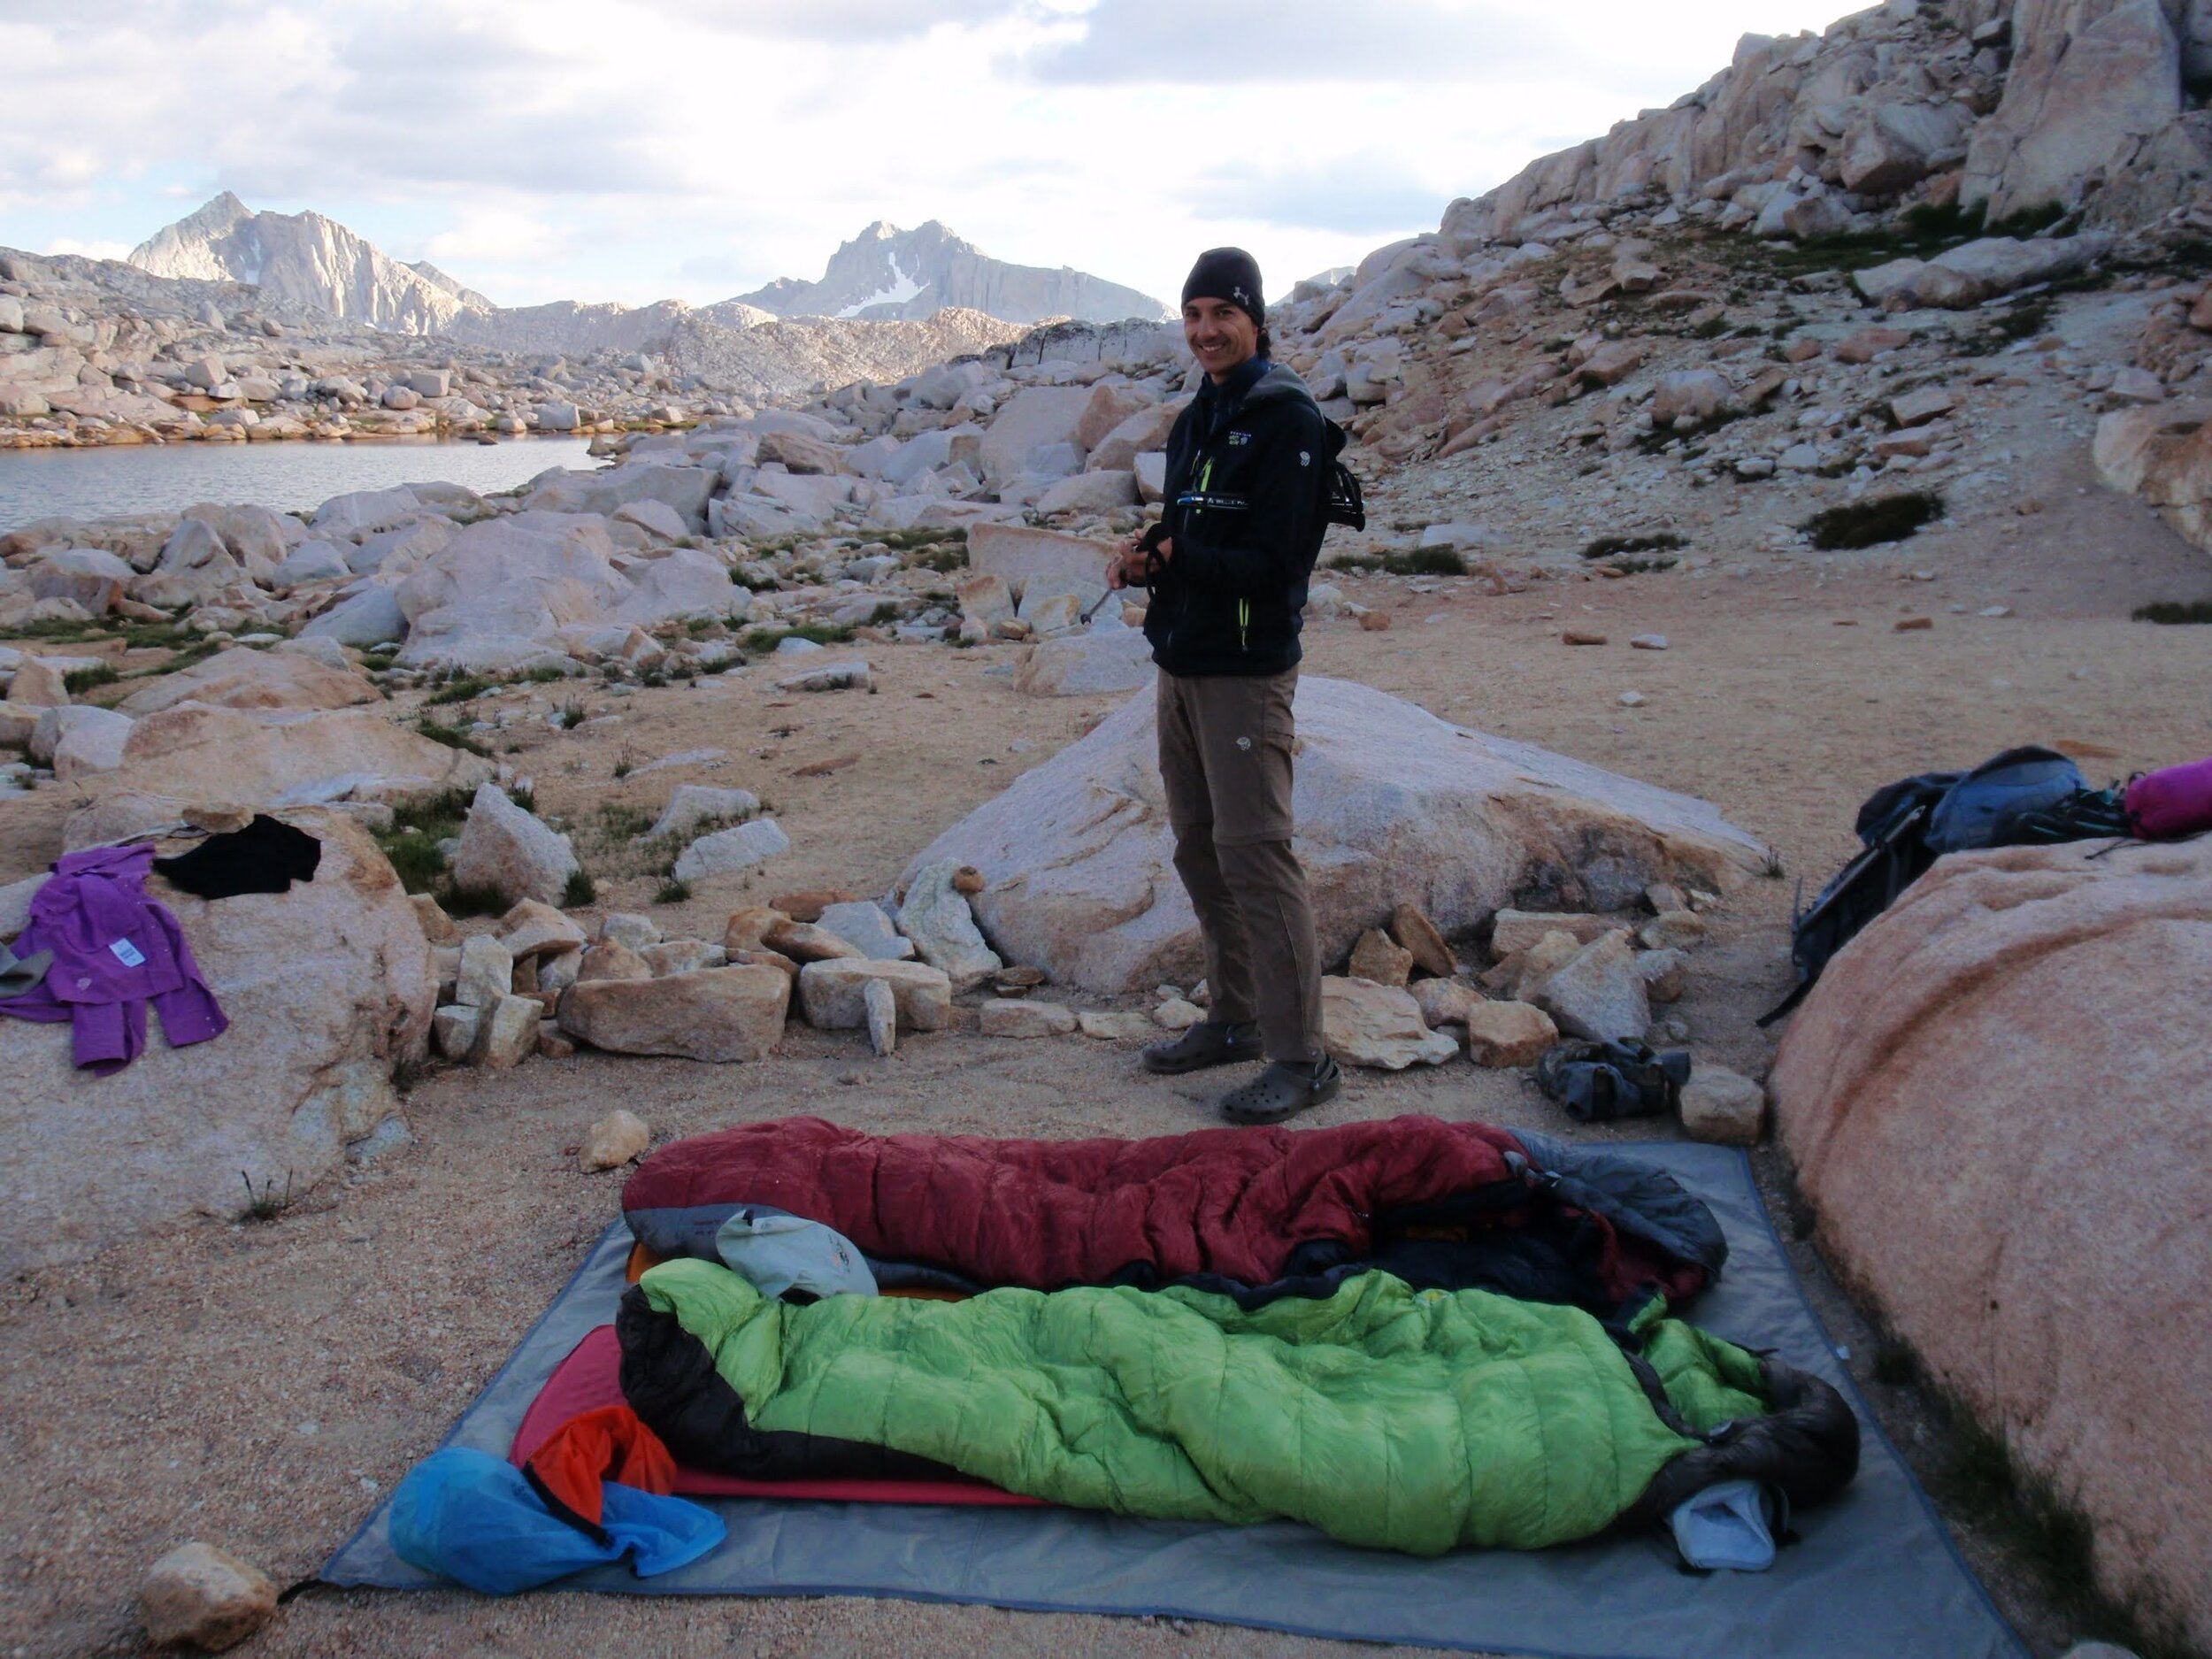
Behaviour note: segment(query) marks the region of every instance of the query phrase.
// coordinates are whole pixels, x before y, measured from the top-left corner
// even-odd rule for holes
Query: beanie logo
[[[1248,307],[1252,303],[1249,294],[1240,285],[1233,288],[1231,291],[1232,298],[1241,306]]]

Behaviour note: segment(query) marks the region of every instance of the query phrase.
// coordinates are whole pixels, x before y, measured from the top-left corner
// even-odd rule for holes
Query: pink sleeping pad
[[[906,1481],[849,1479],[769,1482],[693,1471],[679,1466],[673,1491],[681,1496],[744,1497],[916,1504],[1045,1507],[1042,1500],[1008,1492],[981,1481],[961,1479]],[[591,1330],[557,1367],[525,1415],[510,1451],[510,1462],[520,1467],[565,1423],[588,1410],[626,1403],[618,1383],[620,1350],[613,1325]]]

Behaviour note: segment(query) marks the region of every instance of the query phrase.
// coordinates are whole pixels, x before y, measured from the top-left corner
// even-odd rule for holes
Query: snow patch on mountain
[[[917,297],[926,285],[907,273],[894,255],[891,261],[892,280],[884,287],[833,314],[840,319],[854,319],[875,306],[900,307]]]

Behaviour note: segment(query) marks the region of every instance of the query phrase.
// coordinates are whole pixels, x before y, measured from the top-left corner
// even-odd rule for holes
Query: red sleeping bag
[[[1585,1215],[1563,1205],[1534,1178],[1526,1146],[1511,1133],[1485,1125],[1408,1117],[1312,1130],[1226,1128],[1148,1140],[1023,1141],[908,1134],[879,1137],[810,1118],[750,1125],[680,1141],[657,1151],[626,1182],[622,1204],[635,1235],[660,1254],[688,1253],[664,1241],[688,1230],[710,1256],[718,1214],[740,1204],[770,1206],[826,1224],[876,1259],[945,1268],[980,1285],[1041,1288],[1126,1280],[1133,1269],[1160,1282],[1205,1274],[1261,1286],[1299,1270],[1293,1253],[1317,1243],[1343,1245],[1354,1258],[1373,1254],[1377,1222],[1517,1229],[1540,1216]],[[1590,1215],[1598,1236],[1594,1274],[1615,1299],[1655,1284],[1678,1300],[1704,1286],[1707,1270]]]

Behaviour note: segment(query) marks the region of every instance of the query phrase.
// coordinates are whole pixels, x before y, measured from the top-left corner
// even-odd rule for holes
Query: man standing
[[[1235,1123],[1275,1123],[1336,1095],[1340,1073],[1322,1049],[1319,961],[1304,872],[1292,848],[1293,704],[1308,583],[1323,534],[1329,431],[1308,390],[1292,370],[1271,364],[1258,266],[1241,249],[1218,249],[1201,255],[1182,291],[1184,335],[1207,379],[1168,439],[1164,517],[1140,540],[1117,549],[1109,585],[1149,587],[1145,629],[1156,662],[1159,762],[1176,848],[1174,861],[1202,925],[1211,1018],[1143,1054],[1148,1071],[1172,1074],[1265,1057],[1265,1071],[1221,1101],[1222,1114]]]

